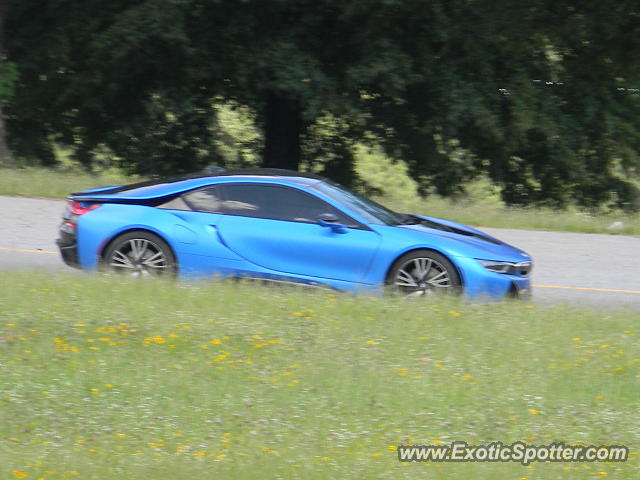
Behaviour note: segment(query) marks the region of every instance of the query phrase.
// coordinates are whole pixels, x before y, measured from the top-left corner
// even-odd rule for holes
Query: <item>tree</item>
[[[70,145],[78,158],[91,167],[96,151],[105,147],[133,171],[159,173],[189,171],[219,158],[212,144],[217,131],[214,104],[220,98],[250,107],[265,138],[262,153],[264,166],[294,168],[316,164],[315,155],[323,155],[326,174],[353,183],[353,143],[360,141],[378,141],[394,159],[406,162],[424,192],[456,193],[473,177],[486,172],[500,187],[507,203],[564,205],[575,200],[586,206],[612,202],[629,206],[637,192],[622,176],[639,166],[640,129],[637,125],[638,97],[618,90],[640,82],[638,66],[630,56],[640,45],[640,8],[634,0],[620,0],[614,7],[590,0],[574,5],[538,0],[530,2],[466,0],[413,0],[289,1],[115,0],[111,2],[54,0],[43,5],[35,0],[11,0],[8,58],[17,63],[21,73],[16,95],[10,104],[9,134],[15,152],[50,163],[52,141]],[[340,126],[333,136],[318,137],[318,121],[332,117]]]
[[[15,164],[12,153],[8,147],[6,139],[6,132],[4,115],[3,110],[3,103],[11,94],[13,80],[15,77],[15,70],[12,64],[7,64],[4,54],[4,28],[3,28],[7,10],[7,0],[0,0],[0,166],[14,166]]]

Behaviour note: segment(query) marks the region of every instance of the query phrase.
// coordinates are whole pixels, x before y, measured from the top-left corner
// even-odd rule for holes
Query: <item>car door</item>
[[[258,266],[282,273],[355,282],[361,282],[373,259],[380,243],[380,236],[366,226],[359,223],[316,196],[293,187],[251,182],[253,183],[224,184],[222,191],[224,199],[217,227],[221,239],[229,249],[248,261]],[[324,213],[334,214],[340,223],[346,226],[341,234],[331,227],[318,225],[318,216]]]
[[[223,201],[221,188],[218,184],[188,192],[164,203],[159,208],[170,210],[176,221],[172,231],[172,237],[180,263],[181,275],[190,276],[214,275],[231,276],[247,269],[248,262],[244,259],[229,249],[220,237],[217,225],[223,216],[220,212]]]

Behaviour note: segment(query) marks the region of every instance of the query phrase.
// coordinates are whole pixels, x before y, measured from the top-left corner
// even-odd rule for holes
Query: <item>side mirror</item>
[[[338,222],[338,218],[335,214],[331,213],[323,213],[319,215],[317,222],[320,226],[331,228],[334,233],[344,234],[348,231],[346,227]]]

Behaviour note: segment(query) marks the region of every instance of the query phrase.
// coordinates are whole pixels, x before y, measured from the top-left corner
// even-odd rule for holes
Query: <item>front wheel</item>
[[[149,277],[170,276],[175,274],[177,269],[175,257],[169,245],[157,235],[143,231],[134,231],[120,236],[113,240],[105,252],[103,265],[110,271],[135,277]]]
[[[460,277],[456,269],[448,259],[439,253],[427,249],[406,253],[395,262],[389,272],[386,283],[394,290],[407,297],[419,297],[439,292],[458,293],[461,287]]]

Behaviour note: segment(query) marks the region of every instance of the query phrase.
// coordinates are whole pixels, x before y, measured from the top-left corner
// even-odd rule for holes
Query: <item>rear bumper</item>
[[[68,265],[75,268],[80,268],[78,257],[78,252],[76,238],[75,236],[62,228],[60,230],[60,237],[55,241],[60,251],[63,261]]]

